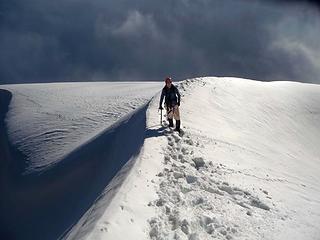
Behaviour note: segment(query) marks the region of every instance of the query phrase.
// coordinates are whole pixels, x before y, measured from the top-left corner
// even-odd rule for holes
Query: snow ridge
[[[1,214],[0,221],[0,233],[7,239],[45,239],[52,240],[62,237],[82,235],[79,226],[90,230],[95,222],[108,205],[115,193],[126,177],[143,143],[146,120],[147,103],[136,110],[127,115],[84,144],[75,149],[56,165],[40,174],[35,173],[24,175],[15,167],[25,160],[23,155],[16,154],[17,150],[10,144],[8,151],[1,156],[1,177],[0,181],[1,193],[0,210]],[[1,135],[6,139],[1,139],[1,144],[8,142],[8,135],[2,127]],[[0,145],[1,149],[7,146]]]
[[[257,239],[276,240],[293,239],[314,240],[319,236],[320,208],[320,151],[319,147],[320,131],[318,124],[320,120],[320,86],[287,82],[273,82],[269,83],[233,78],[199,78],[182,81],[178,86],[182,94],[181,113],[182,133],[178,134],[159,124],[158,106],[159,95],[155,96],[150,103],[118,124],[93,138],[67,156],[67,161],[59,161],[60,173],[56,167],[50,170],[52,175],[35,176],[32,188],[21,181],[18,189],[8,187],[0,203],[1,222],[8,224],[4,227],[19,226],[19,237],[50,239],[58,236],[67,239],[138,239],[153,240],[176,239],[186,240],[227,239]],[[36,207],[42,206],[43,212],[33,212],[34,208],[27,205],[25,199],[33,199]],[[41,132],[58,137],[60,128]],[[16,207],[26,214],[24,218],[9,210]],[[20,188],[24,190],[17,201],[14,197]],[[43,221],[42,215],[54,217],[52,221]],[[41,229],[37,232],[28,225],[31,216],[31,225]],[[120,161],[119,165],[110,173],[109,168]],[[53,228],[56,222],[61,223],[58,230]],[[130,153],[122,150],[128,147],[132,147]],[[81,212],[75,205],[81,206]]]
[[[40,172],[54,166],[74,149],[83,144],[126,115],[149,101],[154,94],[159,91],[160,83],[152,82],[93,82],[83,83],[66,83],[32,84],[4,85],[0,87],[12,92],[13,96],[6,119],[10,141],[26,156],[26,163],[24,167],[24,174],[28,174],[34,172]]]
[[[238,239],[241,235],[238,233],[243,231],[243,226],[239,226],[234,219],[229,220],[231,210],[235,216],[241,216],[250,219],[253,214],[268,216],[268,220],[263,224],[269,227],[274,224],[271,218],[279,218],[275,213],[275,205],[269,200],[273,198],[264,190],[263,201],[248,189],[244,190],[239,187],[230,185],[224,176],[230,171],[234,171],[221,163],[214,162],[201,152],[208,138],[198,135],[197,137],[191,132],[178,134],[178,133],[168,130],[163,133],[167,140],[167,145],[164,149],[164,170],[157,174],[159,185],[159,189],[157,192],[159,198],[149,203],[148,206],[156,208],[159,215],[148,220],[150,227],[149,235],[151,239],[188,239],[192,240],[203,239]],[[197,86],[204,87],[207,83],[204,81],[191,80],[178,85],[184,96],[190,92],[190,88],[194,88]],[[264,234],[256,234],[255,238],[262,238]],[[210,139],[214,146],[218,144],[214,139]]]
[[[143,239],[150,240],[179,239],[184,240],[229,239],[259,239],[274,240],[295,239],[314,240],[319,234],[320,210],[320,188],[319,184],[320,154],[319,146],[320,132],[318,125],[320,118],[320,86],[287,82],[262,82],[232,78],[211,78],[187,79],[178,86],[182,93],[181,114],[182,134],[177,134],[159,124],[158,105],[158,96],[151,102],[147,111],[147,126],[143,148],[130,174],[109,207],[97,223],[88,239]]]

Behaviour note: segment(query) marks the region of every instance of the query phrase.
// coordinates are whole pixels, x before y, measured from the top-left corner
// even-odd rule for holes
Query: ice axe
[[[162,125],[162,108],[160,108],[160,125]]]

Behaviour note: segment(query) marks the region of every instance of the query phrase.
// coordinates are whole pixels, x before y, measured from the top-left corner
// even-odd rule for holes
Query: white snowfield
[[[10,140],[26,157],[28,164],[27,172],[41,172],[43,177],[34,176],[26,183],[12,184],[11,174],[5,173],[0,181],[0,187],[4,187],[5,205],[0,200],[0,225],[5,226],[5,236],[15,236],[19,239],[88,239],[92,240],[113,239],[163,240],[168,239],[202,240],[209,239],[273,239],[284,240],[288,239],[311,240],[320,239],[320,86],[293,82],[262,82],[243,79],[206,77],[186,80],[177,84],[182,96],[180,111],[182,130],[181,135],[161,125],[158,110],[160,94],[154,95],[162,89],[163,83],[138,84],[134,83],[100,83],[95,85],[84,83],[78,85],[78,91],[74,90],[75,85],[52,84],[48,85],[0,86],[14,92],[6,119]],[[104,90],[114,85],[118,92]],[[13,159],[9,153],[6,162]],[[153,97],[148,105],[141,106]],[[112,126],[122,116],[121,121]],[[18,189],[12,191],[11,185]],[[51,166],[52,171],[45,172]]]
[[[10,141],[17,146],[20,151],[27,156],[27,160],[26,173],[37,171],[42,171],[57,163],[74,149],[83,144],[103,130],[111,125],[130,112],[144,104],[158,91],[162,83],[156,82],[99,82],[91,83],[67,83],[33,84],[3,85],[0,87],[11,91],[13,95],[6,121],[7,122]]]
[[[95,224],[93,230],[84,228],[88,235],[82,232],[83,239],[202,239],[290,239],[311,240],[320,239],[320,127],[320,86],[290,82],[262,82],[231,78],[200,78],[183,81],[179,86],[182,93],[181,114],[184,134],[173,133],[160,127],[157,111],[159,96],[156,96],[147,111],[147,124],[146,137],[141,151],[130,173],[105,211]]]

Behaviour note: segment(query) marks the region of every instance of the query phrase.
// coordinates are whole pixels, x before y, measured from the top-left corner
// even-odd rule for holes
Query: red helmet
[[[170,77],[166,77],[165,82],[166,83],[172,83],[172,78]]]

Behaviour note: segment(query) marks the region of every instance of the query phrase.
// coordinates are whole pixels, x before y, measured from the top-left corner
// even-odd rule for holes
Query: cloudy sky
[[[123,80],[162,80],[167,74],[178,80],[198,76],[235,76],[263,80],[295,80],[305,82],[320,83],[320,8],[316,1],[226,0],[164,0],[158,1],[142,0],[0,0],[0,83],[74,81]]]

